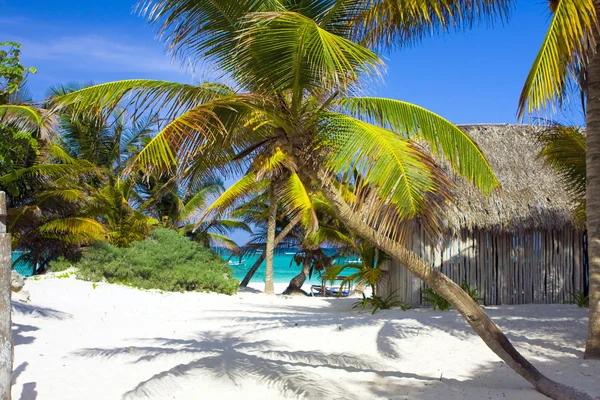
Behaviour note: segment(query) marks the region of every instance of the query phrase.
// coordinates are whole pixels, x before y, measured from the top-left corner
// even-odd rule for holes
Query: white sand
[[[94,289],[91,283],[67,279],[47,279],[25,283],[33,302],[29,305],[16,304],[13,316],[15,340],[15,366],[13,399],[67,400],[154,399],[267,399],[294,398],[339,399],[543,399],[526,382],[504,365],[471,331],[455,312],[408,311],[388,310],[372,315],[351,309],[352,299],[327,299],[274,296],[246,293],[231,296],[193,293],[152,293],[115,285],[101,284]],[[551,377],[600,396],[600,362],[581,360],[587,324],[586,310],[565,305],[488,308],[490,313],[525,355]]]

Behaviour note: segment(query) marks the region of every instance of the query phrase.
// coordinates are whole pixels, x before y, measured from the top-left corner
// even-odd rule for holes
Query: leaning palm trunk
[[[311,264],[311,260],[306,256],[303,263],[303,267],[301,272],[291,280],[287,288],[287,289],[282,293],[286,295],[299,293],[302,294],[307,294],[302,290],[302,286],[303,286],[310,272]]]
[[[302,219],[302,215],[298,214],[293,220],[288,223],[276,237],[274,243],[274,247],[278,246],[278,245],[291,231]],[[240,284],[240,287],[246,287],[262,263],[265,259],[265,253],[263,253],[256,261],[250,269]]]
[[[587,150],[586,155],[587,184],[586,199],[586,210],[588,241],[589,263],[589,325],[588,336],[584,358],[593,359],[600,359],[600,56],[597,49],[588,67],[588,92],[586,118],[587,122],[586,131]],[[600,15],[600,0],[595,0],[594,4],[598,15]],[[595,28],[596,43],[600,45],[600,36]]]
[[[268,226],[267,230],[266,255],[265,289],[265,294],[274,294],[274,272],[273,265],[274,261],[275,237],[277,210],[277,199],[274,187],[272,183],[269,192],[269,205]]]
[[[498,327],[469,295],[445,275],[396,242],[379,233],[363,221],[360,214],[352,209],[345,201],[331,182],[329,174],[323,171],[318,172],[314,171],[311,176],[322,189],[322,193],[331,205],[338,218],[351,230],[392,257],[443,297],[458,311],[492,351],[498,355],[505,363],[534,386],[541,393],[553,399],[593,399],[590,396],[575,389],[553,381],[543,375],[515,349],[508,339]]]

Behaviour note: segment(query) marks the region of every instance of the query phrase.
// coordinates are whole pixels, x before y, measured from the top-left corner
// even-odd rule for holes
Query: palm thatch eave
[[[501,185],[501,189],[493,192],[491,196],[486,196],[465,180],[456,176],[451,179],[455,182],[456,211],[448,214],[448,232],[481,230],[493,232],[555,231],[574,227],[572,216],[575,205],[561,183],[560,177],[551,167],[547,166],[537,156],[541,148],[538,138],[543,131],[552,128],[548,126],[499,124],[471,124],[458,126],[464,131],[478,144],[490,163]]]

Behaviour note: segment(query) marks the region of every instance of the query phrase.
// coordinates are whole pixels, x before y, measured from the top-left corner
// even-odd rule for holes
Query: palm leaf
[[[409,218],[413,217],[422,209],[425,193],[435,190],[435,183],[428,168],[429,161],[427,156],[416,147],[414,143],[388,130],[345,115],[333,113],[323,114],[320,126],[322,135],[321,140],[328,142],[331,150],[328,155],[327,160],[329,167],[337,174],[347,175],[356,170],[360,171],[363,177],[363,186],[373,185],[378,188],[379,196],[386,201],[391,201]]]
[[[587,65],[588,52],[595,50],[592,28],[597,25],[596,18],[596,12],[593,0],[559,0],[550,27],[527,78],[519,100],[518,115],[522,117],[527,112],[544,109],[563,99],[567,90],[567,85],[570,80],[578,80],[581,66]]]
[[[200,190],[190,199],[186,201],[180,214],[179,218],[182,220],[186,220],[195,212],[206,206],[208,196],[220,194],[224,189],[222,184],[212,184],[208,185]]]
[[[42,126],[42,118],[40,110],[30,106],[22,105],[13,105],[9,104],[7,105],[0,105],[0,121],[4,123],[16,123],[17,126],[29,126],[33,125],[38,128]]]
[[[70,107],[76,114],[97,113],[101,111],[111,113],[119,106],[136,110],[136,115],[141,115],[147,111],[152,110],[152,114],[160,113],[166,118],[172,117],[182,112],[221,96],[222,90],[216,90],[214,85],[209,83],[196,86],[188,84],[156,80],[135,79],[137,80],[124,80],[91,86],[54,97],[53,101],[60,107]]]
[[[45,237],[58,239],[72,243],[79,243],[91,240],[102,240],[106,232],[104,226],[94,219],[82,217],[70,217],[66,218],[53,220],[43,225],[38,228],[39,232]]]
[[[306,188],[298,175],[292,172],[289,177],[277,190],[282,206],[288,216],[293,219],[299,212],[302,216],[302,225],[308,233],[313,233],[319,228],[318,220],[311,198]]]
[[[345,90],[358,79],[361,74],[377,72],[383,63],[375,53],[357,44],[323,29],[313,20],[295,12],[263,12],[250,14],[241,33],[235,54],[222,63],[223,68],[232,74],[239,83],[247,87],[280,90],[293,89],[292,109],[297,111],[303,90],[316,91],[331,89]]]
[[[416,140],[425,139],[430,144],[434,155],[443,152],[444,157],[448,160],[455,170],[474,184],[485,193],[489,193],[499,185],[491,166],[476,143],[464,132],[450,122],[430,111],[410,103],[392,99],[366,97],[341,98],[336,102],[346,111],[359,118],[369,120],[406,137]]]
[[[212,246],[221,246],[235,253],[239,252],[240,249],[236,242],[227,236],[212,232],[206,232],[209,238]]]
[[[545,130],[538,138],[543,147],[537,157],[542,159],[544,163],[554,169],[560,177],[561,182],[567,190],[576,205],[573,216],[578,226],[584,227],[586,219],[585,208],[585,200],[587,183],[586,172],[586,144],[585,137],[579,128],[570,126],[555,125]]]
[[[438,33],[469,28],[478,22],[482,21],[489,24],[499,20],[507,20],[513,0],[454,0],[450,1],[430,0],[405,0],[401,2],[397,0],[364,0],[357,2],[365,5],[364,10],[355,17],[353,23],[353,39],[371,46],[391,47],[398,46],[406,46]]]
[[[233,184],[218,197],[205,211],[201,218],[199,224],[208,214],[212,213],[215,220],[226,211],[226,210],[242,200],[268,187],[269,182],[264,180],[258,180],[255,172],[249,172]]]

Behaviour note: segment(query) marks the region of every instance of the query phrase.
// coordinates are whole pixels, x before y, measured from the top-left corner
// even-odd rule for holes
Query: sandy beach
[[[299,398],[316,399],[536,399],[544,398],[500,361],[453,311],[448,312],[385,310],[374,315],[351,308],[354,299],[328,299],[263,295],[246,291],[233,296],[198,293],[157,293],[108,284],[98,284],[68,279],[27,280],[25,288],[31,293],[31,304],[14,302],[13,313],[15,346],[13,400],[60,399],[269,399]],[[588,311],[567,304],[490,307],[488,312],[510,337],[519,350],[549,376],[598,396],[600,392],[600,362],[582,360]]]

